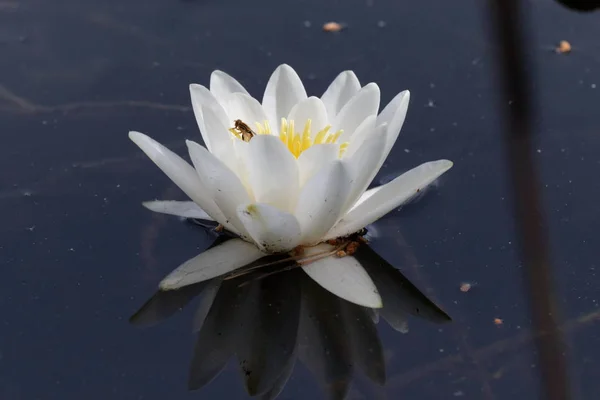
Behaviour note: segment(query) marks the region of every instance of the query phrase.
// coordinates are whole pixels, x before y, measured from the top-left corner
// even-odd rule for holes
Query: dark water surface
[[[144,132],[183,155],[185,138],[201,140],[189,103],[188,83],[207,84],[211,70],[221,69],[238,78],[253,95],[260,97],[271,71],[282,62],[297,69],[309,93],[320,95],[340,70],[354,69],[363,84],[374,80],[382,88],[382,105],[404,88],[413,92],[408,118],[393,152],[376,180],[381,182],[425,161],[448,158],[456,164],[422,200],[384,218],[375,227],[378,237],[372,246],[449,313],[455,322],[443,326],[411,318],[408,333],[400,334],[384,323],[377,324],[387,361],[387,385],[381,388],[359,377],[348,399],[530,399],[539,396],[538,370],[512,217],[500,129],[499,90],[484,2],[428,0],[419,2],[383,0],[323,1],[153,0],[147,1],[0,1],[0,268],[0,399],[109,399],[246,398],[240,374],[232,362],[217,379],[199,392],[187,392],[187,374],[195,338],[191,333],[191,308],[153,329],[131,327],[127,320],[154,291],[159,280],[176,266],[206,248],[213,240],[198,227],[143,210],[139,202],[155,198],[183,198],[183,194],[127,139],[129,129]],[[575,399],[593,399],[600,391],[600,284],[598,254],[600,136],[600,14],[576,15],[547,0],[534,0],[531,4],[531,48],[540,112],[537,146],[562,322],[568,345]],[[299,364],[282,394],[281,399],[323,398],[323,393],[307,369]],[[339,34],[324,33],[320,26],[330,19],[348,24]],[[574,46],[571,55],[557,55],[551,49],[563,38]],[[458,289],[463,281],[474,284],[466,294]]]

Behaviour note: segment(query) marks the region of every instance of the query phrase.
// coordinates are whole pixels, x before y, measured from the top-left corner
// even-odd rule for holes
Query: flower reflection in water
[[[397,331],[406,331],[408,315],[412,315],[437,323],[450,322],[450,317],[431,301],[398,270],[388,263],[367,245],[361,245],[355,255],[376,284],[384,304],[383,308],[372,309],[353,304],[330,293],[308,277],[300,268],[295,268],[293,259],[251,271],[252,267],[285,256],[269,256],[269,260],[261,259],[245,267],[250,272],[230,278],[226,275],[171,291],[158,291],[131,318],[131,324],[145,327],[154,325],[175,314],[197,297],[201,297],[193,322],[193,329],[197,337],[189,373],[189,390],[200,389],[219,375],[231,358],[235,357],[243,374],[247,394],[265,399],[275,399],[283,389],[292,373],[297,360],[304,364],[322,384],[329,398],[342,399],[347,394],[353,375],[360,371],[377,384],[384,385],[386,377],[383,349],[375,326],[382,317]],[[211,247],[231,239],[226,234],[217,238]]]

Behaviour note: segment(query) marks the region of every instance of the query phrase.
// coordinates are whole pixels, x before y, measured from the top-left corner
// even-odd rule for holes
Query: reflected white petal
[[[354,257],[350,256],[340,257],[334,256],[330,256],[311,263],[302,267],[305,272],[322,287],[339,297],[350,302],[366,307],[373,308],[382,308],[382,300],[375,285],[366,271]],[[321,251],[325,251],[332,246],[323,244],[310,249],[312,252]]]
[[[439,160],[423,164],[405,173],[374,191],[364,193],[369,197],[363,201],[359,200],[356,205],[341,219],[331,231],[327,233],[326,239],[347,235],[357,231],[375,221],[407,201],[434,181],[441,175],[452,167],[453,163],[447,160]]]
[[[144,207],[154,212],[177,216],[185,218],[193,218],[211,221],[214,219],[195,203],[191,201],[160,201],[148,201],[141,203]]]
[[[266,204],[256,203],[238,207],[238,215],[243,224],[250,235],[261,249],[266,252],[273,253],[289,251],[300,244],[301,234],[300,225],[293,215]]]
[[[222,244],[209,249],[197,256],[187,261],[172,272],[160,282],[159,286],[161,290],[174,290],[192,284],[201,282],[228,273],[246,265],[266,255],[258,249],[255,245],[244,241],[240,239],[231,239]]]

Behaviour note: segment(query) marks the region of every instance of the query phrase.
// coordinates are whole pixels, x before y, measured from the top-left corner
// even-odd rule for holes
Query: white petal
[[[236,160],[232,157],[233,145],[235,138],[231,132],[227,128],[224,121],[214,113],[212,109],[201,105],[199,112],[203,117],[204,131],[210,132],[210,141],[212,145],[211,149],[208,150],[213,154],[233,171],[236,171]]]
[[[410,92],[407,90],[400,93],[391,101],[377,118],[377,125],[379,126],[387,123],[387,134],[388,136],[384,156],[386,159],[397,139],[405,120],[410,99]]]
[[[216,70],[211,74],[210,81],[210,90],[218,100],[222,103],[224,103],[231,93],[241,93],[249,95],[245,88],[235,79],[226,73],[220,70]]]
[[[256,129],[255,123],[263,123],[267,118],[262,106],[257,100],[246,94],[240,93],[234,93],[229,96],[227,102],[227,110],[231,125],[233,127],[233,121],[240,119],[252,129]]]
[[[323,236],[336,222],[340,217],[351,187],[351,177],[341,161],[337,160],[322,169],[309,180],[303,188],[299,196],[295,214],[300,224],[303,236],[302,240],[303,244],[313,244],[320,241]]]
[[[233,225],[241,235],[247,237],[247,233],[237,215],[237,207],[241,204],[246,204],[251,202],[249,195],[237,176],[227,167],[205,148],[194,142],[188,140],[186,143],[188,147],[189,153],[198,175],[209,193],[213,198],[225,217],[227,223]]]
[[[352,178],[352,188],[344,207],[344,213],[349,210],[368,187],[379,170],[384,161],[383,156],[383,152],[385,148],[387,136],[386,126],[382,125],[370,138],[369,137],[355,153],[343,161],[347,168]]]
[[[279,126],[281,118],[287,117],[293,106],[307,98],[306,92],[301,80],[295,71],[289,65],[283,64],[276,69],[268,81],[264,94],[262,104],[269,119],[273,129]]]
[[[313,146],[302,152],[298,158],[298,166],[300,179],[299,181],[300,189],[304,186],[306,182],[325,166],[338,158],[339,150],[339,144],[318,144]]]
[[[182,287],[214,278],[230,272],[246,265],[266,255],[258,249],[255,245],[244,241],[240,239],[231,239],[220,245],[214,247],[187,261],[172,272],[160,282],[159,286],[161,290],[174,290]]]
[[[262,250],[269,253],[273,253],[289,251],[300,244],[301,234],[299,223],[292,214],[280,210],[267,204],[256,203],[238,207],[238,215],[250,235]]]
[[[299,177],[296,159],[282,142],[279,137],[271,135],[259,135],[251,139],[247,147],[246,157],[244,161],[248,174],[249,183],[252,188],[256,202],[266,203],[286,211],[292,211],[295,206],[299,189]]]
[[[141,204],[146,208],[152,211],[186,218],[192,218],[212,221],[213,219],[195,203],[191,201],[148,201]]]
[[[339,257],[335,256],[330,256],[311,263],[302,267],[305,272],[322,287],[339,297],[350,302],[366,307],[373,308],[382,308],[382,300],[374,283],[360,263],[352,256]],[[314,246],[321,250],[326,249],[326,245]]]
[[[342,108],[361,88],[359,80],[352,71],[344,71],[337,76],[322,95],[321,98],[326,108],[329,119],[332,121]]]
[[[447,160],[439,160],[423,164],[405,173],[371,193],[367,192],[369,197],[363,201],[359,201],[357,205],[350,210],[326,236],[326,239],[338,237],[347,235],[357,231],[375,221],[413,197],[417,193],[435,180],[441,175],[452,167],[453,163]]]
[[[184,160],[176,154],[144,134],[137,132],[130,132],[129,137],[178,187],[214,219],[220,222],[224,220],[224,216],[212,198],[199,178],[195,170]],[[238,232],[230,226],[226,226],[236,232]]]
[[[293,107],[288,116],[288,120],[294,120],[295,124],[295,128],[302,132],[305,124],[308,119],[311,119],[311,131],[310,133],[313,139],[317,132],[325,128],[328,124],[327,112],[323,103],[318,97],[310,97],[309,98],[300,102]]]
[[[349,142],[348,146],[346,150],[343,155],[343,158],[348,158],[354,154],[359,148],[361,148],[366,139],[370,137],[376,130],[376,115],[370,115],[358,126]]]
[[[214,119],[218,121],[223,125],[227,125],[227,115],[224,109],[213,94],[205,87],[197,84],[191,84],[189,87],[193,110],[204,142],[206,147],[212,152],[214,146],[219,146],[219,142],[227,139],[220,131],[216,131],[210,126],[206,126],[203,113],[202,108],[211,110],[214,116]]]
[[[339,140],[342,142],[349,141],[359,125],[370,115],[377,115],[380,99],[380,91],[378,86],[374,83],[369,83],[358,92],[340,111],[336,117],[334,122],[332,131],[344,130]]]

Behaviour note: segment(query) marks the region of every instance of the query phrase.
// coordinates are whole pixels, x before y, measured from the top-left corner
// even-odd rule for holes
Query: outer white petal
[[[212,148],[208,150],[213,154],[233,171],[237,171],[237,160],[232,155],[235,138],[228,130],[223,120],[214,113],[212,109],[202,106],[199,111],[199,112],[203,117],[204,130],[210,133]]]
[[[218,100],[223,104],[231,93],[241,93],[249,95],[245,88],[235,79],[226,73],[220,70],[216,70],[211,74],[210,81],[210,90]]]
[[[397,139],[405,120],[410,99],[410,92],[407,90],[400,93],[389,103],[378,117],[377,120],[377,125],[388,124],[388,137],[385,152],[385,157],[386,159]]]
[[[322,169],[307,182],[301,191],[295,213],[301,227],[303,237],[302,244],[313,244],[319,242],[323,236],[336,222],[340,217],[351,187],[351,178],[348,172],[340,160],[336,160]]]
[[[329,119],[332,121],[342,108],[361,88],[360,83],[353,71],[344,71],[335,78],[323,94],[321,98],[326,108]]]
[[[195,203],[191,201],[149,201],[141,203],[144,207],[152,211],[187,218],[192,218],[212,221],[214,219],[203,210]]]
[[[236,269],[244,266],[266,255],[262,252],[253,244],[244,241],[240,239],[231,239],[220,245],[214,247],[187,261],[173,271],[160,282],[159,286],[161,290],[172,290],[203,281],[228,273]]]
[[[304,128],[304,125],[308,119],[311,119],[311,134],[313,138],[316,133],[324,128],[329,123],[326,109],[321,99],[314,97],[309,97],[309,98],[300,102],[293,107],[288,116],[288,120],[295,120],[295,127],[298,131],[302,132]]]
[[[337,115],[333,124],[333,131],[344,130],[339,140],[343,142],[350,140],[358,127],[368,116],[377,114],[379,108],[380,96],[380,91],[378,86],[374,83],[369,83],[358,92],[340,111]]]
[[[299,177],[296,159],[282,142],[279,137],[271,135],[257,135],[248,143],[245,161],[245,167],[248,172],[249,183],[252,188],[256,202],[266,203],[286,211],[292,211],[295,206],[299,189]]]
[[[413,197],[418,192],[434,181],[441,175],[452,167],[453,163],[447,160],[440,160],[426,163],[425,163],[401,175],[395,179],[379,188],[371,193],[367,192],[369,197],[363,201],[359,200],[358,205],[352,208],[336,225],[331,231],[327,233],[326,239],[347,235],[357,231],[375,221]]]
[[[364,143],[376,130],[376,115],[370,115],[358,126],[351,139],[346,150],[343,155],[344,159],[351,157],[357,150],[361,148]]]
[[[350,302],[366,307],[373,308],[382,308],[382,300],[374,283],[360,263],[353,256],[348,256],[339,258],[335,256],[329,256],[302,267],[305,272],[320,285],[327,290],[339,297]],[[326,251],[332,247],[326,244],[322,244],[310,249],[311,252]],[[305,249],[305,254],[308,249]]]
[[[129,137],[178,187],[214,219],[220,222],[224,221],[224,216],[206,189],[195,170],[184,160],[176,154],[144,134],[137,132],[130,132]],[[226,226],[236,232],[238,232],[230,226]]]
[[[213,198],[225,217],[227,223],[233,225],[243,237],[248,235],[237,214],[237,207],[241,204],[246,204],[251,202],[249,195],[237,176],[211,153],[203,147],[196,143],[188,140],[186,142],[190,156],[195,167],[198,175],[206,188]]]
[[[233,127],[233,121],[240,119],[251,127],[251,129],[256,129],[255,124],[256,122],[263,123],[267,118],[262,106],[257,100],[246,94],[240,93],[234,93],[228,96],[226,103],[228,115],[230,120],[231,127]]]
[[[192,83],[189,87],[193,110],[204,142],[207,148],[212,152],[214,147],[220,148],[222,146],[221,142],[229,138],[223,135],[221,131],[214,130],[212,126],[205,125],[203,109],[209,109],[212,113],[215,120],[220,121],[220,124],[226,126],[228,121],[226,112],[214,95],[204,86]]]
[[[250,235],[262,250],[269,253],[273,253],[289,251],[300,244],[301,234],[299,223],[293,215],[266,204],[256,203],[238,207],[238,215]]]
[[[279,126],[281,118],[287,117],[293,106],[299,102],[307,98],[306,92],[301,80],[296,72],[289,65],[283,64],[276,69],[268,81],[263,97],[262,104],[269,119],[273,129]]]
[[[384,125],[377,129],[375,133],[371,135],[355,153],[343,161],[352,177],[352,188],[344,207],[344,213],[349,210],[368,187],[379,170],[384,161],[383,154],[386,144],[387,134],[386,126]]]
[[[299,179],[300,189],[304,186],[307,181],[311,178],[326,165],[332,162],[338,158],[339,150],[339,144],[318,144],[313,146],[302,152],[298,158],[298,165],[300,180]]]

